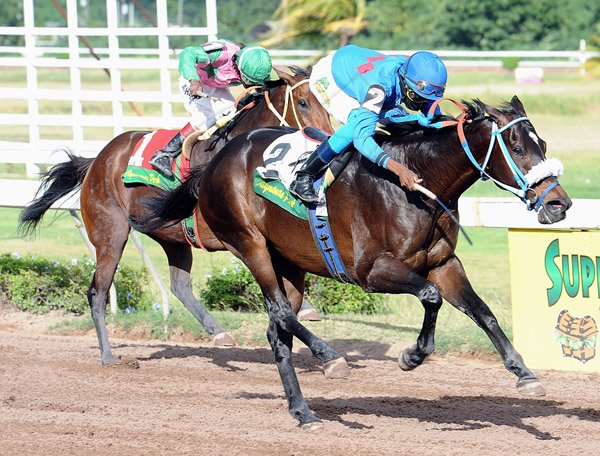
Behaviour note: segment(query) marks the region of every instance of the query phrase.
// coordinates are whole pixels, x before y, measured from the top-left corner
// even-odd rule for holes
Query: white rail
[[[515,228],[548,229],[600,229],[600,199],[573,199],[573,205],[565,220],[552,225],[542,225],[538,223],[535,212],[526,210],[525,204],[515,198],[480,198],[464,197],[459,200],[460,221],[463,226],[470,227]],[[39,185],[39,181],[33,180],[22,180],[0,179],[0,207],[10,207],[21,208],[32,201]],[[79,210],[79,193],[59,200],[52,208]]]

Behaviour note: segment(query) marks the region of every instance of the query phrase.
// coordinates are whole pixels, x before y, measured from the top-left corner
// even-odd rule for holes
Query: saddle
[[[196,130],[191,134],[187,137],[185,139],[182,146],[182,154],[186,157],[189,162],[192,150],[195,144],[200,141],[207,139],[206,132],[207,134],[207,130]]]
[[[278,205],[295,216],[305,220],[309,219],[307,208],[301,200],[295,198],[289,191],[289,187],[295,177],[296,172],[320,143],[329,137],[326,133],[316,127],[306,127],[300,130],[281,136],[266,148],[263,155],[264,166],[257,168],[254,173],[254,188],[256,193]],[[327,190],[341,173],[347,164],[351,156],[350,150],[341,154],[332,161],[322,177],[318,182],[322,182],[318,190],[323,197]],[[327,218],[327,208],[325,199],[321,198],[323,203],[317,206],[317,215],[322,218]]]
[[[126,169],[122,176],[122,180],[125,185],[133,185],[140,184],[153,186],[166,190],[172,190],[181,184],[188,176],[190,164],[189,160],[181,153],[173,163],[173,177],[167,177],[153,167],[149,161],[156,151],[163,148],[176,133],[177,135],[178,130],[167,130],[161,129],[149,133],[143,136],[138,142],[134,148]]]
[[[156,151],[163,148],[179,130],[157,130],[144,135],[137,143],[129,160],[126,170],[122,176],[122,181],[126,186],[147,185],[169,191],[176,188],[188,178],[190,166],[190,160],[184,153],[180,154],[173,163],[173,177],[167,177],[150,165],[149,161]],[[197,223],[195,214],[187,219],[183,220],[181,225],[186,240],[195,248],[203,248],[197,233]],[[198,134],[191,142],[192,146],[197,140]]]

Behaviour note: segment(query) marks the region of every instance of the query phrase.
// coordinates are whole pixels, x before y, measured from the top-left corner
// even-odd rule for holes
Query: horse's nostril
[[[546,203],[546,209],[550,211],[550,212],[557,213],[564,212],[567,208],[567,207],[562,201],[558,200],[553,200]]]

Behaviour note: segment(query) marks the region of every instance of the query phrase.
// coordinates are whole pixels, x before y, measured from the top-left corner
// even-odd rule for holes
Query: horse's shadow
[[[139,362],[160,359],[180,359],[194,357],[207,359],[214,364],[228,371],[244,371],[245,369],[235,365],[241,363],[263,364],[274,365],[273,352],[268,348],[257,348],[253,349],[233,347],[222,348],[216,347],[194,347],[164,344],[166,345],[156,345],[157,351],[146,357],[138,357]],[[332,346],[344,357],[352,369],[362,369],[366,367],[360,361],[367,360],[391,360],[395,361],[395,357],[386,355],[391,345],[372,341],[352,340],[331,341]],[[313,357],[308,349],[302,345],[294,356],[294,365],[301,372],[318,371],[322,369],[320,362]]]
[[[350,428],[361,429],[370,429],[374,428],[355,421],[344,419],[344,415],[374,415],[402,419],[416,419],[420,422],[435,424],[440,431],[466,431],[477,430],[494,426],[504,426],[522,430],[540,440],[561,440],[560,436],[541,430],[533,424],[526,423],[532,418],[560,416],[574,418],[584,421],[600,423],[600,410],[589,408],[563,408],[563,402],[547,400],[491,396],[446,396],[431,400],[422,398],[404,397],[370,396],[372,397],[334,398],[313,397],[307,400],[311,408],[324,420],[336,421]],[[274,400],[276,396],[269,394],[255,394],[246,392],[237,396],[240,398]]]
[[[323,419],[338,422],[350,428],[362,429],[371,427],[358,422],[345,419],[346,415],[374,415],[395,418],[415,419],[438,426],[439,431],[463,431],[476,430],[494,426],[506,426],[519,429],[541,440],[560,440],[561,437],[541,430],[533,424],[526,422],[532,418],[562,416],[600,423],[600,410],[589,408],[564,408],[564,403],[550,400],[513,397],[483,396],[446,396],[435,399],[426,399],[403,396],[394,397],[384,396],[337,398],[311,397],[308,401],[311,408]],[[195,357],[207,359],[215,365],[228,371],[246,371],[239,363],[273,365],[273,354],[269,348],[258,348],[254,349],[231,347],[226,348],[156,345],[157,350],[146,358],[137,358],[141,361]],[[347,360],[352,369],[367,367],[361,361],[374,359],[395,361],[396,357],[387,355],[391,345],[368,341],[339,340],[333,344]],[[304,372],[321,371],[321,366],[306,347],[302,347],[294,357],[294,363],[297,369]],[[277,395],[242,392],[237,398],[273,400],[280,399]]]

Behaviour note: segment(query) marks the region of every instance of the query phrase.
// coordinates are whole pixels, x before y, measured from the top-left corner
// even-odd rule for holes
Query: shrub
[[[231,268],[224,267],[219,273],[214,273],[206,277],[206,285],[200,289],[200,298],[208,309],[222,310],[229,309],[239,311],[257,311],[264,308],[263,306],[264,300],[260,289],[250,272],[245,266],[238,262]]]
[[[69,264],[41,257],[3,254],[0,257],[0,293],[4,294],[12,303],[23,310],[39,313],[45,313],[51,310],[63,310],[79,314],[83,313],[88,309],[87,298],[87,291],[95,269],[95,263],[87,257],[81,260],[73,259]],[[119,266],[115,278],[119,309],[136,308],[140,310],[150,308],[152,299],[146,294],[145,284],[147,275],[145,269],[136,269],[126,266]]]
[[[366,292],[356,285],[343,284],[337,281],[320,277],[321,276],[308,275],[306,280],[307,292],[311,302],[318,308],[326,313],[342,314],[347,313],[378,314],[385,312],[385,307],[384,296],[381,294],[374,294]]]
[[[208,276],[205,285],[200,288],[200,297],[207,308],[219,310],[229,309],[239,311],[256,311],[264,307],[264,299],[260,289],[248,269],[237,261],[235,265],[229,268],[225,267],[219,272]],[[384,299],[382,295],[368,294],[359,287],[352,285],[342,284],[334,280],[312,275],[307,275],[306,282],[306,293],[311,303],[325,313],[362,313],[369,314],[385,312]]]
[[[512,71],[516,69],[518,67],[520,59],[517,57],[503,57],[502,60],[502,67],[508,70]]]

